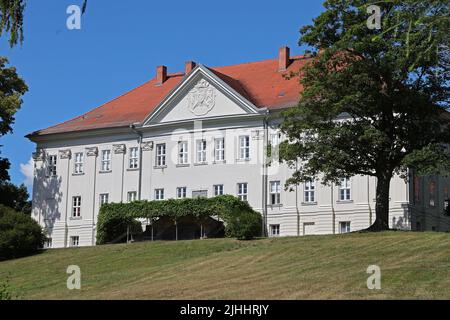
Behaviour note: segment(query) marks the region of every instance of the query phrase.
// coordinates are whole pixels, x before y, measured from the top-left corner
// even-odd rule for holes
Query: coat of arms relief
[[[189,93],[188,96],[188,108],[193,114],[197,116],[201,116],[205,115],[212,110],[215,104],[215,100],[216,96],[215,88],[208,83],[205,79],[200,79],[197,83]]]

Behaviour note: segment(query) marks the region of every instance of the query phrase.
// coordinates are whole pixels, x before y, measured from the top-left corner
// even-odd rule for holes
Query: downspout
[[[373,213],[371,208],[370,199],[370,176],[367,176],[367,200],[369,211],[369,228],[372,224],[373,218]]]
[[[68,233],[68,228],[67,223],[69,211],[69,186],[70,172],[71,158],[71,154],[70,157],[66,160],[68,161],[67,168],[67,177],[66,182],[67,180],[66,191],[66,213],[65,218],[64,243],[64,247],[67,247]]]
[[[141,200],[142,179],[142,145],[143,137],[142,132],[138,131],[135,124],[131,124],[130,127],[130,128],[138,137],[139,147],[138,145],[139,151],[139,166],[138,185],[138,200]]]
[[[269,111],[267,109],[263,122],[264,133],[263,150],[263,172],[262,183],[263,207],[262,236],[267,238],[267,185],[268,181],[267,172],[267,157],[268,135],[268,115]]]
[[[332,182],[331,187],[331,200],[332,218],[332,222],[333,234],[337,233],[336,232],[336,223],[334,203],[334,185]]]
[[[93,200],[92,219],[92,245],[94,246],[96,241],[95,240],[95,228],[96,224],[95,217],[95,210],[97,199],[96,195],[97,167],[98,155],[98,151],[96,152],[94,163],[94,172],[93,191]]]
[[[300,236],[300,214],[298,202],[299,198],[298,193],[298,183],[296,183],[295,188],[295,203],[297,218],[297,236]],[[296,171],[298,171],[298,158],[296,161]]]

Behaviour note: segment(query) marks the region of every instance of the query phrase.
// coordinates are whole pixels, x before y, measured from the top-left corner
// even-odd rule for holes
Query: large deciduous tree
[[[14,116],[21,106],[22,102],[22,97],[28,89],[24,81],[18,75],[15,68],[7,66],[8,60],[4,57],[0,57],[0,137],[8,133],[12,132],[12,125],[15,119]],[[9,161],[5,158],[0,158],[0,182],[10,179],[7,171],[9,168]]]
[[[450,142],[448,105],[449,63],[449,9],[448,0],[402,0],[380,1],[356,0],[329,0],[324,3],[325,11],[313,20],[313,24],[303,27],[301,33],[300,44],[315,48],[316,56],[299,74],[304,88],[298,106],[286,111],[281,128],[288,138],[280,147],[281,158],[297,169],[287,184],[296,184],[320,175],[323,183],[339,183],[339,178],[357,175],[369,175],[377,178],[376,199],[376,220],[369,230],[384,230],[389,228],[389,191],[391,179],[395,173],[406,177],[408,168],[413,168],[419,175],[443,172],[450,168],[450,157],[444,146]],[[378,5],[382,12],[380,28],[370,28],[368,7],[373,4]],[[298,161],[302,164],[297,167],[293,166]]]

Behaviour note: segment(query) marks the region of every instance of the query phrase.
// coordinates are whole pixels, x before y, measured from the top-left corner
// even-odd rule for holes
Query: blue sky
[[[24,137],[27,133],[67,120],[106,102],[154,77],[156,66],[163,64],[167,66],[170,72],[182,71],[186,60],[193,60],[209,66],[219,66],[266,59],[276,57],[279,46],[290,45],[292,54],[300,54],[304,50],[298,47],[299,30],[301,26],[308,24],[322,11],[322,1],[291,0],[277,1],[161,1],[133,0],[127,1],[89,0],[86,14],[82,18],[81,30],[70,30],[66,29],[67,7],[72,4],[81,5],[82,0],[47,0],[43,1],[28,1],[25,19],[25,40],[23,44],[10,49],[4,34],[0,40],[0,55],[7,56],[29,86],[29,91],[24,97],[24,104],[17,114],[13,133],[0,139],[2,156],[9,158],[12,164],[10,174],[13,182],[19,184],[26,179],[20,168],[29,161],[35,145]]]

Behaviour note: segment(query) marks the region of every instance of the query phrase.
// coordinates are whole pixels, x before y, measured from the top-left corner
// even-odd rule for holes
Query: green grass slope
[[[450,234],[439,233],[387,232],[372,234],[359,233],[331,236],[318,236],[240,241],[229,239],[217,239],[170,242],[149,242],[124,245],[112,245],[84,248],[50,250],[38,255],[16,260],[0,262],[0,282],[8,278],[11,286],[20,299],[392,299],[397,298],[450,299]],[[81,290],[68,290],[66,286],[67,277],[66,270],[69,265],[78,265],[81,269]],[[369,276],[366,272],[367,267],[374,264],[381,268],[381,290],[368,290],[366,283]]]

